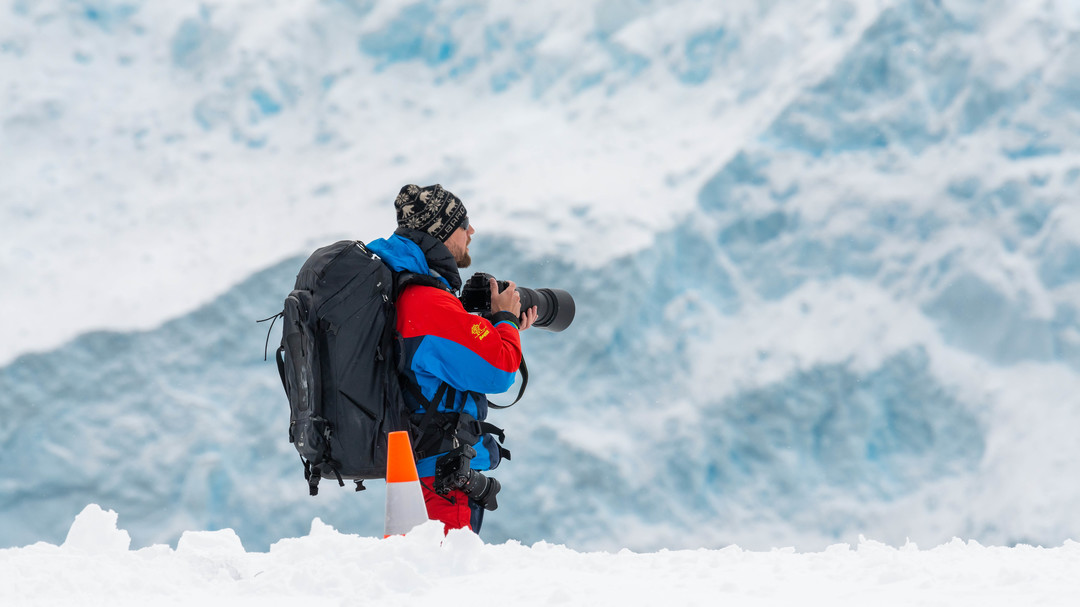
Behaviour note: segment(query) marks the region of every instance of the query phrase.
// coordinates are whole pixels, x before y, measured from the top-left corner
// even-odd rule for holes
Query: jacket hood
[[[452,254],[442,241],[422,231],[406,228],[398,228],[392,236],[386,239],[379,239],[366,244],[367,248],[381,257],[391,269],[397,272],[405,271],[423,275],[434,276],[441,279],[455,292],[459,291],[461,284],[460,274]]]

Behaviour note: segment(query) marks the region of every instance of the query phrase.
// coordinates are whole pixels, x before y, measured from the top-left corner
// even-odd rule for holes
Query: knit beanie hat
[[[438,184],[425,187],[410,184],[403,187],[395,201],[398,226],[424,231],[443,242],[459,227],[465,222],[467,214],[464,206],[458,198]]]

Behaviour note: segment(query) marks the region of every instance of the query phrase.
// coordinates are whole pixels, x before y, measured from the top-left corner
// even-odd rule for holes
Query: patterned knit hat
[[[467,213],[463,204],[457,197],[438,184],[425,187],[410,184],[403,187],[395,201],[398,226],[410,228],[426,232],[443,242],[459,227],[466,221]]]

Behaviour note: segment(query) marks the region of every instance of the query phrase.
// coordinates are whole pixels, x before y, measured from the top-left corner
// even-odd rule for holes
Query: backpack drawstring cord
[[[268,331],[265,345],[264,346],[264,361],[268,360],[267,354],[269,341],[273,326],[277,318],[283,317],[284,313],[280,311],[279,313],[267,318],[255,321],[258,323],[262,323],[267,321],[271,321]]]

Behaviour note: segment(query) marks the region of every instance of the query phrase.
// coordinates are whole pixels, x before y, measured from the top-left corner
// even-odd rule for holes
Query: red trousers
[[[429,519],[443,522],[445,534],[451,529],[466,528],[476,531],[471,524],[473,514],[468,496],[460,490],[451,490],[447,495],[439,495],[434,491],[433,486],[434,477],[422,477],[420,480]]]

